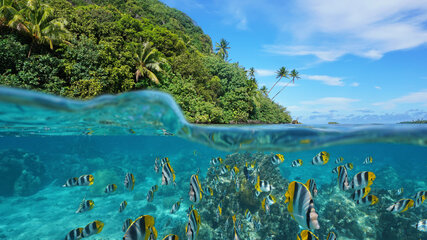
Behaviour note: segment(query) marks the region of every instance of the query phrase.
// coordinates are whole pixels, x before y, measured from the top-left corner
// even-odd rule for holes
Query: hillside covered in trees
[[[228,55],[228,44],[225,40],[217,44],[214,52],[211,39],[187,15],[156,0],[44,0],[3,0],[0,7],[0,85],[24,88],[79,99],[89,99],[102,94],[115,94],[128,91],[146,89],[158,89],[170,93],[181,107],[189,122],[202,123],[258,122],[271,123],[288,123],[292,120],[285,108],[271,101],[265,91],[259,91],[252,67],[250,72],[238,64],[227,61]]]

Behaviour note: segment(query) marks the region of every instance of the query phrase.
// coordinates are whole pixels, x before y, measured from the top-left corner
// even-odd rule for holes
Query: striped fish
[[[361,189],[369,186],[372,185],[376,177],[374,173],[373,172],[364,171],[357,173],[353,178],[352,182],[351,183],[351,188],[356,189]]]
[[[401,213],[406,211],[410,208],[414,206],[414,200],[410,199],[401,199],[395,203],[387,208],[386,210],[392,212],[397,212]]]
[[[296,159],[298,160],[294,160],[291,164],[292,167],[299,167],[303,165],[303,161],[300,159]]]
[[[224,175],[225,174],[229,171],[230,167],[227,165],[223,166],[220,168],[220,175]]]
[[[201,222],[199,214],[198,214],[197,210],[192,210],[189,215],[189,221],[185,229],[186,235],[188,238],[188,240],[195,240],[198,234]]]
[[[190,213],[194,208],[193,204],[192,206],[191,204],[187,210],[186,211],[188,217]]]
[[[92,235],[97,234],[101,232],[104,226],[104,223],[98,220],[94,221],[85,226],[82,233],[82,237],[85,238]]]
[[[423,220],[418,221],[416,224],[415,224],[411,226],[415,227],[418,231],[427,232],[427,219],[423,219]]]
[[[117,185],[115,184],[109,184],[109,186],[108,184],[104,190],[105,193],[111,193],[117,190]]]
[[[73,178],[69,178],[64,185],[61,186],[63,187],[68,187],[77,186],[78,178],[74,177]]]
[[[122,229],[123,232],[127,232],[126,231],[132,223],[133,222],[132,219],[126,219],[123,224]]]
[[[401,195],[404,191],[403,186],[401,189],[400,187],[397,191],[396,189],[396,194],[399,195]]]
[[[124,211],[127,205],[127,202],[126,201],[122,201],[119,207],[119,211],[120,213]]]
[[[377,203],[378,203],[379,200],[377,196],[373,195],[369,195],[365,197],[360,200],[358,200],[357,199],[356,204],[369,205],[373,205]]]
[[[372,164],[373,160],[374,159],[370,156],[368,156],[368,158],[367,156],[363,162],[364,165],[368,164]]]
[[[93,184],[94,183],[94,179],[93,175],[83,175],[79,177],[77,181],[77,186],[89,186]]]
[[[232,216],[233,222],[234,227],[233,240],[239,240],[241,239],[240,236],[238,227],[236,227],[236,216],[234,215]],[[237,225],[239,225],[238,223]]]
[[[159,162],[158,163],[158,158],[155,159],[154,168],[155,172],[158,173],[160,169]]]
[[[202,199],[202,193],[203,191],[197,174],[193,174],[190,179],[190,183],[189,198],[190,201],[197,203]]]
[[[425,200],[427,198],[423,195],[415,199],[414,207],[417,208],[422,205],[422,204]]]
[[[134,188],[135,182],[134,175],[131,173],[127,173],[125,176],[124,185],[127,190],[132,191]]]
[[[354,201],[358,201],[367,196],[371,190],[371,188],[370,187],[366,187],[362,189],[359,189],[355,190],[355,191],[351,196],[351,197]]]
[[[154,197],[154,192],[150,189],[148,193],[147,194],[146,198],[148,202],[152,202]]]
[[[348,176],[346,167],[342,166],[339,166],[338,169],[338,185],[341,190],[345,191],[349,189]]]
[[[204,193],[208,193],[208,195],[213,196],[213,189],[211,187],[207,186],[204,188]]]
[[[310,231],[308,230],[303,230],[302,232],[297,235],[297,240],[319,240],[319,238]]]
[[[324,165],[329,161],[330,155],[330,154],[325,151],[323,151],[319,153],[314,157],[313,156],[312,163],[314,165]]]
[[[123,240],[140,240],[145,239],[145,240],[149,239],[151,235],[155,235],[156,238],[157,236],[157,232],[155,228],[154,227],[155,221],[153,217],[149,215],[143,215],[136,219],[129,227],[126,231]]]
[[[274,196],[269,194],[268,196],[263,199],[261,203],[262,207],[262,209],[267,213],[265,214],[269,214],[271,205],[272,205],[277,202],[276,201],[276,200]]]
[[[94,201],[92,200],[87,200],[83,199],[81,203],[80,202],[79,207],[75,213],[80,213],[88,211],[93,209],[94,205]]]
[[[337,159],[336,157],[335,163],[338,164],[343,162],[344,158],[342,157],[338,157]]]
[[[166,158],[162,158],[160,161],[160,166],[162,167],[167,163],[169,163],[169,161],[168,157],[164,157]]]
[[[219,220],[219,219],[222,214],[222,203],[220,202],[217,207],[216,215],[217,219],[218,222]]]
[[[318,192],[317,185],[314,179],[309,179],[306,184],[305,184],[310,191],[310,194],[311,192],[313,198],[315,198],[317,196]]]
[[[327,234],[327,239],[325,240],[337,240],[336,234],[333,232],[329,232],[328,236]]]
[[[66,235],[65,240],[78,240],[82,238],[82,236],[83,228],[77,228],[72,230]]]
[[[162,185],[168,185],[172,183],[175,185],[176,185],[175,180],[175,173],[169,162],[167,162],[163,165],[162,170]]]
[[[151,190],[153,193],[157,191],[158,189],[158,185],[153,185],[151,188]]]
[[[288,203],[287,208],[292,217],[298,224],[304,228],[311,229],[319,229],[320,227],[317,219],[318,215],[315,210],[313,200],[310,192],[308,188],[303,184],[299,182],[294,181],[289,184],[287,191],[285,194],[286,199],[284,203]]]
[[[284,156],[281,154],[276,154],[272,157],[271,162],[274,165],[278,165],[284,162]]]
[[[239,172],[239,168],[238,170],[237,166],[234,166],[231,170],[231,179],[237,178],[236,177]]]
[[[222,164],[223,161],[221,157],[216,157],[218,158],[212,158],[210,162],[211,165],[215,167],[220,166],[218,165]]]
[[[253,217],[252,216],[251,211],[250,213],[249,209],[246,209],[245,214],[245,218],[248,222],[252,222]]]
[[[182,199],[183,200],[181,197],[180,201],[176,202],[172,207],[170,213],[172,214],[176,213],[179,209],[181,204]]]
[[[341,167],[345,167],[347,171],[348,170],[352,170],[353,168],[353,164],[351,163],[347,163],[343,165],[341,165],[339,166],[334,168],[332,171],[332,173],[338,173],[338,168]]]
[[[260,178],[261,177],[257,176],[257,181],[255,187],[255,189],[259,192],[269,192],[275,188],[269,183],[270,182],[264,180],[260,180]]]
[[[161,240],[178,240],[179,239],[177,235],[173,234],[170,234],[166,236]]]

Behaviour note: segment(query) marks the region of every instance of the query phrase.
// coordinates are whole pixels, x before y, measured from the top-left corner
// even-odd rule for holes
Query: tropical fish
[[[72,230],[66,235],[65,240],[78,240],[82,238],[82,236],[83,228],[77,228]]]
[[[299,182],[294,181],[289,184],[286,194],[285,195],[286,198],[285,203],[289,203],[287,208],[292,217],[298,224],[304,228],[311,229],[319,229],[320,227],[317,219],[318,215],[315,210],[313,200],[310,192],[308,188],[303,184]]]
[[[342,157],[338,157],[337,159],[336,157],[335,163],[338,164],[343,162],[344,158]]]
[[[334,168],[332,171],[332,173],[338,173],[338,168],[341,167],[345,167],[347,171],[348,170],[352,170],[353,168],[353,164],[351,163],[347,163],[343,165],[341,165],[339,166]]]
[[[134,188],[135,182],[134,175],[131,173],[127,173],[125,176],[124,185],[127,190],[132,191]]]
[[[276,154],[272,157],[271,162],[274,165],[278,165],[284,162],[284,156],[281,154]]]
[[[220,202],[217,207],[216,214],[216,215],[218,222],[221,215],[222,217],[222,203]]]
[[[233,219],[234,231],[233,236],[233,240],[239,240],[241,239],[239,235],[240,235],[239,232],[239,231],[236,227],[236,217],[234,214],[232,218]]]
[[[351,188],[355,189],[359,189],[367,187],[371,185],[373,185],[372,184],[376,177],[374,173],[373,172],[363,171],[358,173],[353,177],[353,179],[350,185],[351,185]]]
[[[239,192],[240,190],[240,182],[238,178],[235,179],[236,188],[236,192]]]
[[[404,190],[403,187],[401,189],[400,187],[397,191],[396,189],[396,194],[399,195],[401,195],[402,194]]]
[[[188,209],[186,211],[187,215],[191,214],[190,213],[194,208],[193,204],[192,206],[191,204]]]
[[[319,238],[310,231],[308,230],[303,230],[302,232],[297,235],[297,240],[319,240]]]
[[[427,232],[427,219],[422,219],[424,220],[420,220],[415,224],[411,226],[415,227],[418,230],[423,232]]]
[[[237,166],[234,166],[231,170],[231,179],[234,179],[237,175],[239,172],[239,168],[238,170]]]
[[[200,217],[197,211],[198,210],[192,210],[189,215],[189,221],[187,225],[186,226],[185,231],[188,238],[188,240],[195,240],[198,234],[201,222]]]
[[[122,229],[123,232],[127,232],[126,231],[132,223],[133,222],[132,219],[126,219],[123,224]]]
[[[111,184],[107,185],[104,191],[106,193],[111,193],[117,190],[117,185],[115,184]]]
[[[190,184],[189,197],[190,201],[197,203],[202,199],[202,193],[203,191],[197,174],[193,174],[190,179]]]
[[[310,191],[311,194],[314,199],[317,196],[318,192],[317,186],[314,179],[310,179],[305,183],[307,184],[305,184]]]
[[[357,199],[356,204],[369,205],[373,205],[377,203],[378,203],[379,200],[377,196],[373,195],[369,195],[365,197],[360,200],[358,200]]]
[[[359,189],[355,190],[355,191],[351,196],[351,197],[354,201],[358,201],[362,199],[363,197],[364,199],[371,190],[371,188],[370,187],[366,187],[362,189]]]
[[[229,171],[230,167],[227,165],[223,166],[220,168],[220,175],[224,175],[225,174]]]
[[[175,185],[176,185],[175,180],[175,173],[168,160],[163,166],[162,169],[162,185],[168,185],[172,183]]]
[[[83,199],[81,203],[80,202],[79,207],[75,213],[80,213],[88,211],[93,209],[94,205],[94,201],[92,200],[87,200]]]
[[[248,222],[252,222],[253,217],[252,216],[251,211],[250,213],[249,209],[246,209],[245,214],[245,218]]]
[[[323,151],[319,153],[314,157],[313,156],[312,163],[314,165],[325,165],[329,160],[330,154],[325,151]]]
[[[172,207],[170,213],[172,214],[176,213],[179,209],[181,204],[182,199],[183,200],[181,197],[180,201],[176,202]]]
[[[386,210],[392,212],[397,212],[401,213],[406,211],[410,208],[414,206],[414,200],[410,199],[400,199],[400,200],[388,207]]]
[[[223,160],[221,157],[216,157],[218,158],[212,158],[210,164],[215,167],[220,166],[218,165],[222,164]]]
[[[328,236],[327,234],[327,239],[325,240],[337,240],[336,234],[333,232],[329,232]]]
[[[154,192],[150,189],[148,192],[146,197],[148,202],[152,202],[154,197]]]
[[[155,159],[154,169],[156,173],[158,173],[160,169],[159,163],[158,162],[158,158]]]
[[[417,208],[422,205],[422,204],[425,200],[427,198],[423,195],[420,196],[415,199],[415,203],[414,207]]]
[[[169,161],[168,157],[165,157],[161,159],[160,162],[161,165],[159,166],[163,167],[166,163],[169,163]]]
[[[264,211],[268,214],[270,210],[270,206],[274,204],[275,202],[276,204],[276,200],[274,196],[269,194],[268,196],[264,198],[261,204]]]
[[[268,192],[274,189],[274,188],[269,182],[264,180],[260,180],[260,178],[261,177],[257,176],[257,182],[255,186],[255,189],[259,192]]]
[[[122,201],[119,207],[119,211],[120,213],[124,211],[127,205],[127,202],[126,201]]]
[[[104,226],[104,223],[98,220],[97,220],[95,221],[94,221],[85,226],[85,227],[82,232],[82,237],[85,238],[92,235],[97,234],[101,232]]]
[[[145,239],[145,240],[149,239],[150,235],[152,235],[153,230],[154,231],[157,238],[157,232],[155,228],[154,227],[155,221],[153,217],[149,215],[143,215],[136,219],[129,227],[125,233],[123,240],[140,240]]]
[[[299,167],[303,165],[303,161],[300,159],[296,159],[298,160],[294,160],[291,164],[292,167]]]
[[[176,235],[174,234],[170,234],[166,236],[161,240],[177,240],[180,238]]]
[[[148,240],[156,240],[158,235],[157,231],[154,226],[149,228],[150,234]]]
[[[77,186],[89,186],[93,184],[94,183],[94,179],[93,175],[83,175],[79,177],[77,181]]]
[[[69,178],[66,182],[62,187],[68,187],[77,186],[77,184],[78,178],[74,177],[73,178]]]
[[[349,189],[348,176],[346,167],[342,166],[339,166],[338,169],[338,185],[341,190],[345,191]]]
[[[363,164],[366,164],[364,165],[368,164],[372,164],[373,160],[374,159],[370,156],[368,156],[368,158],[367,156],[363,162]]]
[[[151,191],[153,191],[153,193],[157,191],[158,189],[158,185],[154,185],[151,187]]]

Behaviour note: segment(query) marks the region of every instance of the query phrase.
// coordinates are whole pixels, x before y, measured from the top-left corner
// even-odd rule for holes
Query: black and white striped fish
[[[291,164],[292,167],[299,167],[303,165],[303,161],[300,159],[296,159],[298,160],[294,160]]]
[[[197,203],[202,199],[203,195],[202,196],[203,191],[197,174],[193,174],[190,179],[190,183],[189,198],[190,201]]]
[[[419,221],[415,224],[411,226],[415,227],[418,231],[427,232],[427,219],[423,219]]]
[[[148,202],[152,202],[154,197],[154,191],[151,189],[150,189],[147,194],[146,198]]]
[[[313,198],[315,198],[317,196],[318,192],[317,185],[314,179],[310,179],[305,183],[307,184],[305,184],[310,191],[310,194],[311,192]]]
[[[330,155],[328,152],[324,151],[323,151],[319,153],[314,157],[313,156],[312,163],[314,165],[324,165],[329,161]]]
[[[201,222],[200,217],[197,211],[197,210],[194,209],[190,212],[189,217],[189,221],[186,226],[185,230],[188,240],[195,240],[197,237],[199,230]]]
[[[349,189],[348,177],[347,170],[345,166],[339,166],[338,169],[338,185],[341,190],[346,191]]]
[[[336,157],[335,163],[338,164],[343,162],[344,158],[342,157],[338,157],[337,159]]]
[[[169,163],[169,161],[168,157],[165,157],[161,159],[160,162],[160,166],[162,167],[167,163]]]
[[[374,159],[370,156],[368,156],[368,158],[367,156],[363,162],[364,165],[368,164],[372,164],[373,160]]]
[[[73,178],[69,178],[64,185],[61,186],[63,187],[68,187],[77,186],[77,184],[78,178],[74,177]]]
[[[175,180],[175,173],[169,162],[167,162],[163,165],[162,170],[162,185],[168,185],[172,183],[175,185],[176,185]]]
[[[105,193],[111,193],[116,191],[117,189],[117,185],[115,184],[109,184],[109,186],[108,184],[104,190]]]
[[[403,187],[399,188],[397,191],[396,189],[396,194],[399,195],[401,195],[404,191]]]
[[[262,209],[267,213],[265,214],[269,214],[271,205],[275,204],[276,202],[276,200],[274,196],[269,194],[269,195],[264,198],[261,203]]]
[[[328,236],[327,234],[327,239],[325,240],[337,240],[336,234],[333,232],[329,232]]]
[[[252,216],[251,211],[250,213],[249,209],[246,209],[245,214],[245,218],[248,222],[252,222],[253,217]]]
[[[334,168],[332,171],[332,173],[338,173],[338,168],[341,166],[346,168],[346,170],[352,170],[353,168],[353,164],[351,163],[347,163],[343,165],[341,165],[339,166]]]
[[[414,207],[418,208],[418,207],[422,205],[422,204],[425,200],[427,197],[427,191],[418,191],[415,195],[414,197],[415,201]]]
[[[172,207],[170,213],[172,214],[176,213],[179,209],[181,204],[182,199],[183,200],[181,197],[180,201],[176,202]]]
[[[222,164],[223,161],[221,157],[216,157],[218,158],[212,158],[210,162],[211,165],[215,167],[220,166],[218,165]]]
[[[97,234],[101,232],[104,226],[104,223],[98,220],[94,221],[85,226],[84,230],[83,228],[82,237],[84,238],[88,237],[92,235]]]
[[[397,212],[401,213],[406,211],[410,208],[414,206],[414,200],[410,199],[401,199],[395,203],[387,208],[386,210],[392,212]]]
[[[269,192],[275,188],[267,181],[265,180],[260,180],[259,174],[257,177],[257,181],[255,185],[255,189],[259,192]]]
[[[308,188],[303,184],[299,182],[294,181],[289,184],[286,194],[285,195],[286,198],[285,203],[288,203],[287,209],[295,221],[302,227],[308,229],[318,229],[320,228],[318,220],[318,215],[315,210],[313,201],[312,196]]]
[[[370,187],[366,187],[364,188],[355,190],[355,191],[351,196],[351,198],[355,201],[356,201],[360,200],[368,195],[371,190],[371,188]]]
[[[378,203],[379,200],[377,196],[373,195],[369,195],[365,197],[360,200],[358,200],[357,199],[356,204],[367,205],[373,205],[377,203]]]
[[[222,175],[226,174],[229,170],[231,168],[227,165],[225,165],[220,168],[220,173],[218,174]]]
[[[126,201],[122,201],[119,207],[119,211],[120,213],[124,211],[127,205],[127,202]]]
[[[94,205],[94,201],[92,200],[87,200],[83,199],[81,203],[79,204],[79,208],[77,209],[75,213],[80,213],[88,211],[93,209]]]
[[[284,162],[284,156],[281,154],[276,154],[272,157],[271,162],[274,165],[278,165]]]
[[[152,216],[148,215],[143,215],[136,219],[129,227],[125,233],[123,240],[134,240],[149,239],[151,235],[155,235],[156,238],[157,236],[157,231],[154,226],[155,222],[154,218]]]
[[[82,238],[82,236],[83,228],[77,228],[72,230],[66,235],[65,240],[78,240]]]
[[[127,232],[126,231],[132,223],[133,222],[132,219],[128,218],[130,219],[126,219],[123,224],[122,229],[123,232]]]
[[[128,173],[125,175],[124,186],[127,190],[132,191],[134,188],[135,182],[134,175],[132,173]]]
[[[77,186],[89,186],[93,184],[94,183],[94,179],[93,175],[83,175],[79,177],[77,181]]]
[[[160,169],[160,167],[159,163],[158,158],[155,159],[154,168],[155,172],[158,173]]]
[[[302,232],[297,235],[297,240],[319,240],[319,238],[310,231],[308,230],[303,230]]]
[[[170,234],[166,236],[161,240],[178,240],[179,239],[177,235],[173,234]]]
[[[370,186],[376,178],[375,174],[373,172],[364,171],[357,173],[353,178],[353,179],[350,185],[351,185],[351,188],[356,189],[361,189]]]

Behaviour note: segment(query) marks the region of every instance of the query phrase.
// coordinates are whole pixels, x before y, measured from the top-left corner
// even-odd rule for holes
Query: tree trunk
[[[272,87],[267,93],[267,97],[270,92],[281,79],[282,78],[281,76],[277,82],[276,80],[276,82]]]
[[[30,50],[29,50],[27,58],[29,58],[31,54],[32,48],[34,43],[34,39],[31,43]]]

